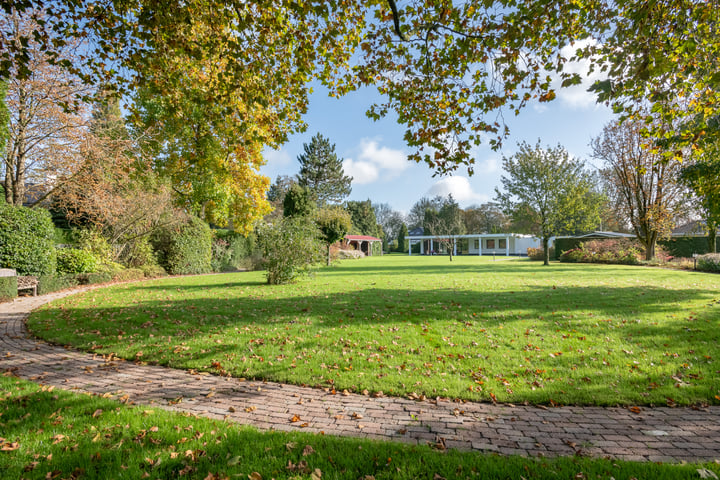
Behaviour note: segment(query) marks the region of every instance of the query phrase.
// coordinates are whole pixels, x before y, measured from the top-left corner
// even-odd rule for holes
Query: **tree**
[[[574,234],[592,228],[599,220],[597,199],[593,191],[593,176],[584,170],[584,163],[571,157],[560,145],[554,148],[541,149],[539,142],[534,147],[524,142],[518,145],[519,151],[510,157],[503,157],[503,167],[508,176],[502,175],[503,192],[496,188],[496,199],[503,209],[515,222],[526,224],[525,231],[541,237],[544,251],[544,264],[549,265],[549,239],[553,236],[563,234]]]
[[[720,225],[720,155],[720,142],[707,149],[692,163],[682,167],[680,176],[681,180],[697,197],[702,217],[705,222],[708,238],[708,248],[710,253],[717,253],[716,236],[717,230]]]
[[[424,226],[425,213],[427,209],[439,210],[442,206],[443,202],[443,197],[437,196],[433,198],[423,197],[416,202],[411,208],[410,212],[407,219],[408,225],[410,229]]]
[[[399,252],[403,252],[407,250],[406,244],[406,238],[408,235],[408,231],[407,226],[403,222],[400,229],[397,237],[398,245],[397,249]]]
[[[365,201],[350,201],[346,202],[345,207],[352,219],[352,224],[351,233],[356,234],[373,236],[378,238],[382,237],[382,232],[375,216],[374,210],[372,206],[372,202],[369,199]]]
[[[472,206],[464,210],[464,220],[466,231],[474,233],[499,233],[507,231],[509,224],[509,220],[503,212],[499,204],[493,202],[489,202],[476,206]]]
[[[384,234],[384,242],[387,244],[397,238],[401,227],[404,223],[405,219],[404,215],[400,212],[395,210],[387,203],[376,203],[373,206],[377,222],[380,226]]]
[[[47,19],[34,32],[43,49],[51,54],[77,37],[89,40],[82,66],[69,65],[91,83],[111,80],[126,90],[153,83],[163,95],[173,99],[184,65],[162,70],[162,77],[153,76],[160,58],[178,53],[201,60],[213,52],[231,60],[208,70],[205,102],[223,107],[236,94],[244,105],[264,105],[277,114],[277,121],[260,130],[247,129],[248,135],[264,144],[281,142],[288,133],[302,128],[301,116],[307,109],[308,82],[316,78],[328,85],[335,96],[369,85],[377,88],[385,100],[367,112],[374,119],[394,112],[406,129],[405,140],[416,150],[409,159],[423,162],[440,174],[465,165],[472,169],[471,148],[492,134],[491,145],[498,148],[509,131],[502,120],[504,111],[518,112],[533,100],[550,101],[555,97],[554,75],[563,88],[579,84],[582,78],[565,67],[571,58],[585,59],[610,77],[595,86],[601,101],[611,102],[617,110],[635,111],[637,102],[648,98],[655,106],[653,117],[689,119],[675,141],[700,143],[703,137],[718,136],[720,49],[715,2],[696,0],[618,0],[613,2],[549,0],[543,2],[410,0],[399,7],[395,0],[364,2],[279,0],[270,8],[257,1],[193,0],[186,2],[106,1],[98,9],[95,2],[12,0],[2,3],[6,12],[30,13],[34,7],[46,7]],[[0,78],[7,78],[9,66],[17,62],[19,75],[28,76],[27,42],[11,43],[2,38],[5,47],[0,54]]]
[[[10,76],[7,82],[6,106],[9,113],[7,146],[2,151],[5,192],[5,199],[9,204],[22,205],[25,200],[28,183],[42,185],[43,199],[62,184],[61,178],[71,178],[83,162],[82,148],[87,139],[87,114],[90,106],[79,98],[89,92],[78,77],[68,72],[60,63],[80,61],[76,52],[77,43],[68,43],[52,57],[43,52],[35,38],[30,38],[27,42],[26,52],[28,56],[23,62],[10,65]],[[5,16],[0,16],[0,30],[8,36],[7,41],[13,44],[23,43],[37,27],[37,21],[13,13]],[[18,71],[24,66],[30,69],[27,75],[21,76]]]
[[[604,168],[601,172],[607,183],[611,198],[632,228],[633,232],[644,247],[646,260],[654,259],[657,240],[666,237],[671,233],[675,216],[680,212],[683,201],[684,189],[678,182],[681,166],[678,162],[666,161],[662,153],[652,146],[642,133],[645,126],[644,121],[627,121],[623,123],[616,122],[607,125],[600,136],[592,140],[591,145],[594,157],[603,162]]]
[[[319,210],[315,219],[316,224],[320,233],[320,237],[327,247],[327,265],[330,266],[331,262],[331,245],[344,238],[352,226],[352,221],[348,212],[340,206],[328,206]]]
[[[286,193],[288,192],[292,185],[297,184],[297,180],[295,176],[282,175],[278,175],[273,184],[271,184],[267,192],[267,199],[273,209],[273,211],[269,214],[270,218],[275,218],[284,216],[283,205]]]
[[[316,209],[316,204],[309,189],[298,184],[292,184],[286,193],[283,202],[283,213],[284,217],[308,217],[312,216]]]
[[[444,201],[439,211],[431,209],[426,210],[425,219],[425,228],[430,235],[439,236],[438,241],[446,247],[451,262],[453,260],[453,256],[457,243],[456,235],[463,235],[466,231],[463,217],[463,213],[458,204],[450,194]]]
[[[303,144],[304,153],[297,157],[301,167],[298,177],[298,182],[301,186],[306,187],[311,191],[319,207],[329,204],[338,204],[351,193],[351,187],[352,177],[346,176],[343,169],[342,160],[338,158],[335,152],[335,145],[331,144],[329,140],[318,133],[311,140],[310,144]]]
[[[272,285],[290,283],[307,274],[314,265],[322,260],[321,247],[318,237],[319,233],[314,222],[309,217],[296,216],[283,218],[272,224],[261,224],[258,230],[258,241],[263,252],[266,265],[266,276],[268,283]]]

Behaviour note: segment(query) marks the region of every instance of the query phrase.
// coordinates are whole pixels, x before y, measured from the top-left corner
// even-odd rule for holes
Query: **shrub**
[[[138,268],[127,268],[121,270],[117,272],[113,275],[113,280],[118,281],[130,281],[141,280],[145,278],[146,276],[143,270]]]
[[[158,265],[143,265],[139,270],[143,273],[144,277],[148,278],[152,278],[164,276],[168,275],[163,267]]]
[[[627,264],[632,265],[640,263],[639,259],[642,254],[642,251],[635,241],[625,238],[620,239],[593,240],[580,243],[578,247],[563,252],[558,259],[562,262],[576,262],[618,264]]]
[[[17,277],[15,276],[9,276],[7,277],[0,277],[0,302],[3,302],[11,300],[17,297],[18,290]]]
[[[544,248],[537,248],[529,247],[527,250],[527,254],[530,260],[540,261],[544,261]],[[555,256],[555,252],[554,247],[549,247],[549,258],[554,260]]]
[[[119,253],[118,258],[123,265],[130,268],[142,268],[145,266],[158,266],[158,259],[148,236],[142,236],[126,242]]]
[[[100,263],[95,255],[88,250],[71,248],[62,248],[57,251],[57,274],[72,274],[91,273],[95,272],[99,269]]]
[[[80,284],[76,275],[44,275],[38,277],[37,295],[41,295],[77,286]]]
[[[0,204],[0,268],[14,268],[19,275],[46,275],[54,273],[56,268],[55,232],[49,213],[42,209],[31,209],[24,207],[17,207],[4,204]]]
[[[715,254],[709,253],[711,254],[705,254],[697,257],[697,269],[702,271],[711,272],[720,272],[720,254],[716,253]]]
[[[156,232],[150,240],[157,254],[159,263],[169,274],[192,274],[207,273],[211,271],[212,249],[212,233],[208,225],[198,218],[190,216],[185,222],[165,227]]]
[[[244,236],[231,230],[213,230],[214,236],[212,246],[212,270],[218,272],[229,271],[233,271],[244,268],[250,268],[252,264],[251,258],[256,249],[256,240],[254,235]]]
[[[267,272],[266,276],[269,284],[278,284],[291,283],[301,276],[309,272],[313,265],[322,260],[321,245],[317,228],[309,219],[301,217],[285,218],[274,224],[261,227],[258,234],[259,240],[264,256]]]
[[[104,263],[112,261],[114,257],[113,249],[101,232],[95,229],[79,229],[75,231],[77,243],[81,249],[91,253],[100,263]]]
[[[99,272],[97,273],[82,273],[77,275],[76,277],[79,285],[89,285],[107,283],[112,281],[113,277],[110,273],[106,272]]]

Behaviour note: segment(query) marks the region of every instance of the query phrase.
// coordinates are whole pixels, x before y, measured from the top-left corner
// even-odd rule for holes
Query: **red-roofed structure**
[[[348,247],[352,247],[357,250],[361,251],[367,256],[372,256],[372,243],[377,242],[383,242],[380,238],[364,235],[346,235],[344,242]]]

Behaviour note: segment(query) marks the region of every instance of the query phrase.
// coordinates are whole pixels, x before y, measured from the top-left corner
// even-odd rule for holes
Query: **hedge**
[[[212,270],[216,272],[233,271],[242,268],[247,268],[251,267],[251,258],[254,253],[259,253],[256,247],[256,238],[253,233],[247,237],[231,230],[219,229],[213,231],[214,237],[212,244],[212,260],[211,262]]]
[[[43,275],[38,277],[37,295],[41,295],[78,286],[80,283],[76,275]]]
[[[697,257],[697,262],[696,266],[697,270],[709,272],[720,273],[720,254],[714,253],[716,254],[709,253]]]
[[[708,240],[707,236],[686,236],[684,237],[673,237],[667,240],[661,240],[657,243],[661,245],[674,257],[682,257],[689,258],[693,256],[693,254],[703,254],[708,253]],[[716,250],[720,251],[720,236],[716,240]]]
[[[167,226],[155,233],[151,239],[154,248],[158,256],[158,262],[169,274],[192,274],[207,273],[211,271],[212,251],[212,233],[209,226],[198,217],[188,217],[187,221],[178,225]]]
[[[17,288],[18,288],[16,276],[10,276],[6,277],[0,277],[0,302],[9,301],[17,297]]]
[[[19,276],[32,275],[36,276],[52,274],[56,271],[55,231],[49,214],[46,210],[12,206],[5,204],[0,204],[0,268],[14,268]]]

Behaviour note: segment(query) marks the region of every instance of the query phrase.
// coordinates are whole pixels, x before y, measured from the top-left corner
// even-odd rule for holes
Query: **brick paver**
[[[76,291],[25,298],[0,304],[0,370],[11,371],[17,376],[63,389],[124,397],[133,402],[251,425],[263,430],[323,432],[327,434],[436,445],[440,447],[532,456],[584,455],[622,459],[671,462],[690,461],[720,461],[720,407],[713,406],[701,409],[681,408],[642,408],[638,414],[623,408],[514,406],[452,401],[442,399],[417,401],[401,398],[363,396],[268,382],[242,380],[145,365],[75,351],[31,338],[26,331],[24,321],[31,309]]]

